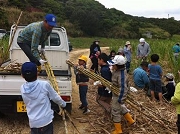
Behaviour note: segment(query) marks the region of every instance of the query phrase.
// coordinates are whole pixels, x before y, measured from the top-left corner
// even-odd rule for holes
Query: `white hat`
[[[127,41],[125,45],[127,45],[131,44],[130,41]]]
[[[139,41],[140,43],[145,42],[145,39],[144,38],[140,38]]]
[[[126,62],[126,58],[121,55],[116,55],[113,60],[109,60],[108,63],[110,65],[124,65]]]
[[[174,77],[172,73],[168,73],[164,76],[167,77],[169,79],[174,79]]]

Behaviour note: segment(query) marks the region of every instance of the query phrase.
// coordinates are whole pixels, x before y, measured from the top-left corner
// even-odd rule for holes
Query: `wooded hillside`
[[[105,6],[94,0],[4,0],[0,2],[2,6],[0,9],[0,22],[1,28],[5,28],[5,29],[9,30],[12,23],[16,21],[21,10],[24,11],[20,24],[27,24],[34,21],[38,21],[43,20],[46,13],[51,13],[55,14],[58,18],[59,26],[64,26],[67,30],[69,35],[73,37],[85,36],[88,37],[95,37],[122,38],[138,38],[144,36],[148,36],[154,38],[169,38],[175,34],[180,34],[180,22],[175,20],[172,18],[167,19],[149,18],[140,17],[128,15],[121,11],[114,9],[115,8],[109,9],[105,8]]]

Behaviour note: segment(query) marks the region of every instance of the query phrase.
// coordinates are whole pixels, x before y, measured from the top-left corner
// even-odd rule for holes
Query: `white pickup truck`
[[[45,54],[47,59],[51,66],[55,76],[58,83],[59,88],[61,97],[67,102],[67,105],[66,110],[70,113],[71,113],[72,105],[72,93],[71,74],[70,67],[66,64],[66,60],[69,59],[69,47],[67,35],[66,30],[63,26],[58,28],[53,28],[52,32],[48,40],[48,44],[45,48]],[[21,94],[20,91],[20,87],[25,81],[21,76],[20,72],[18,73],[6,72],[0,71],[0,113],[19,113],[26,112],[26,108],[22,100]],[[12,62],[23,63],[27,61],[29,61],[25,54],[24,53],[20,48],[17,43],[17,39],[19,32],[26,26],[18,26],[13,39],[12,44],[10,48],[10,56],[9,54],[10,59],[11,60],[7,62]],[[38,79],[43,79],[41,80],[49,81],[46,73],[45,68],[42,68],[42,72],[39,74]],[[52,102],[52,109],[58,112],[59,108],[56,104]],[[11,40],[13,31],[15,31],[15,26],[14,24],[11,28],[10,35],[10,39],[8,40]],[[7,64],[9,63],[4,63]]]

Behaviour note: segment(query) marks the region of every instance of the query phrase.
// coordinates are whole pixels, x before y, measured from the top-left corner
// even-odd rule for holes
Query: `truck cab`
[[[49,36],[47,45],[45,47],[45,54],[48,61],[51,66],[52,69],[56,78],[60,92],[60,95],[64,101],[66,101],[67,105],[66,110],[70,112],[71,114],[72,104],[72,94],[71,73],[70,68],[67,63],[66,65],[66,60],[69,59],[69,47],[67,35],[66,30],[64,27],[60,27],[56,28],[53,28],[51,35]],[[25,104],[23,102],[21,95],[20,89],[21,85],[26,81],[22,78],[20,72],[10,72],[0,71],[0,112],[3,113],[22,113],[26,112]],[[18,26],[14,35],[14,36],[10,50],[9,54],[10,60],[4,64],[7,65],[14,62],[22,64],[27,61],[29,61],[29,60],[17,43],[17,39],[19,32],[26,26]],[[45,70],[44,66],[42,66],[42,70],[40,74],[38,75],[38,79],[44,80],[50,82]],[[9,43],[11,41],[13,33],[14,30],[15,32],[15,24],[11,27]],[[56,111],[59,111],[59,107],[54,103],[52,101],[52,109]],[[41,46],[39,46],[40,50]]]

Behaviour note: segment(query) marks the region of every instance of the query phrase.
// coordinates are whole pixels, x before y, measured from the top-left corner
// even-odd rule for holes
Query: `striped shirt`
[[[38,45],[41,45],[41,48],[44,48],[46,43],[48,43],[47,41],[49,34],[50,36],[51,31],[47,31],[43,25],[43,21],[41,22],[35,22],[30,24],[23,29],[20,33],[17,40],[18,43],[23,43],[31,46],[31,50],[33,55],[39,60],[40,58],[38,50]]]

